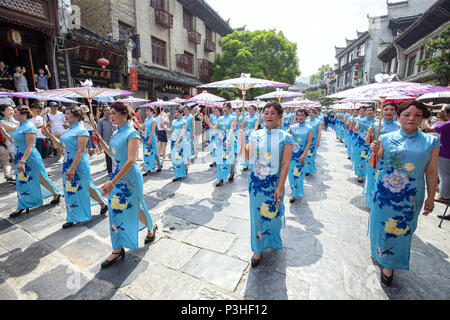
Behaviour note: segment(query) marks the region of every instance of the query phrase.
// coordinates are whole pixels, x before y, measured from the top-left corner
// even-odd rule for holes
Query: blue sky
[[[345,38],[352,39],[356,38],[356,31],[367,31],[368,27],[367,15],[378,16],[387,14],[386,0],[276,0],[206,0],[211,7],[225,20],[230,19],[231,28],[241,27],[245,25],[247,30],[272,29],[281,30],[290,41],[297,43],[301,76],[309,76],[317,72],[318,68],[324,64],[335,64],[335,46],[345,46]],[[388,2],[399,2],[394,0]]]

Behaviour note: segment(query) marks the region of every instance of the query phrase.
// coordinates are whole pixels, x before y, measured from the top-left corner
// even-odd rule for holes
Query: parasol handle
[[[376,141],[379,141],[379,138],[380,134],[382,117],[384,105],[385,103],[385,97],[380,97],[381,108],[380,110],[379,119],[379,123],[377,131]],[[374,154],[374,159],[373,168],[376,169],[377,167],[377,156],[378,155]]]
[[[242,101],[243,99],[242,110],[242,119],[241,128],[243,128],[245,124],[244,114],[245,110],[245,99],[246,91],[242,91],[243,96]]]

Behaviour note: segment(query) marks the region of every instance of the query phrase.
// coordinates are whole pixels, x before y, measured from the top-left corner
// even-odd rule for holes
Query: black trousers
[[[112,172],[112,160],[105,152],[105,156],[107,168],[108,174],[111,174]]]

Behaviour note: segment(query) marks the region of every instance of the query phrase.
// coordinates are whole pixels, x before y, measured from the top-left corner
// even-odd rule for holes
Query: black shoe
[[[105,205],[101,210],[100,213],[100,215],[103,215],[108,212],[108,206]]]
[[[251,266],[254,268],[260,265],[262,259],[262,255],[261,258],[257,259],[256,260],[253,256],[251,259]]]
[[[151,171],[146,171],[143,175],[143,176],[147,176],[150,175]]]
[[[161,166],[155,171],[157,172],[161,172],[162,170],[162,166]]]
[[[7,182],[15,185],[16,183],[16,182],[13,178],[9,177],[7,178],[6,179]]]
[[[217,164],[215,163],[213,163],[208,166],[212,167],[216,167]]]
[[[305,173],[305,176],[310,176],[310,173]]]
[[[51,205],[58,204],[60,201],[61,196],[60,194],[56,197],[58,198],[53,199],[50,203]]]
[[[24,212],[28,214],[29,213],[29,209],[19,209],[15,211],[11,214],[10,213],[10,218],[15,218],[21,215],[22,215],[23,212],[26,211]]]
[[[65,223],[62,227],[64,229],[72,227],[74,224],[75,223],[69,222]]]
[[[437,216],[439,219],[450,220],[450,215],[442,216],[444,215],[439,215]]]
[[[228,178],[228,182],[232,183],[234,180],[234,174],[233,174]]]
[[[115,263],[120,257],[125,258],[125,251],[123,247],[120,252],[121,253],[113,253],[113,255],[117,255],[117,257],[112,260],[107,260],[102,263],[101,266],[102,269],[105,269],[109,267]]]
[[[217,187],[219,187],[223,185],[223,180],[219,180],[215,185]]]
[[[146,236],[148,237],[146,237],[144,243],[147,244],[153,242],[155,239],[156,234],[156,230],[158,230],[158,226],[155,224],[153,228],[153,236],[151,237]]]
[[[290,203],[294,203],[296,199],[294,198],[296,197],[291,197],[290,199]]]
[[[392,275],[390,276],[385,275],[382,269],[381,271],[381,279],[382,283],[386,285],[387,286],[391,286],[393,279],[393,274],[394,274],[392,270]]]
[[[177,177],[172,180],[174,182],[180,181],[184,178],[180,177]]]
[[[248,170],[250,168],[248,167],[244,167],[242,171],[244,171],[244,172]]]
[[[361,183],[365,182],[364,181],[364,179],[362,178],[358,178],[358,182]]]

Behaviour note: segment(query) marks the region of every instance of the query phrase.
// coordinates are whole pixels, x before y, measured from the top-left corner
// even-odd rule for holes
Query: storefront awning
[[[138,65],[138,76],[145,77],[153,79],[158,79],[171,82],[189,86],[191,87],[195,87],[199,86],[203,84],[200,80],[183,74],[178,72],[165,70],[153,67],[142,65]]]

